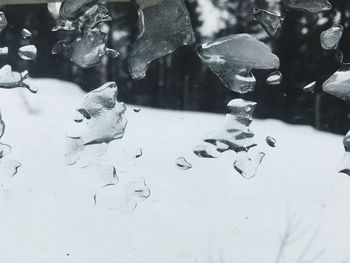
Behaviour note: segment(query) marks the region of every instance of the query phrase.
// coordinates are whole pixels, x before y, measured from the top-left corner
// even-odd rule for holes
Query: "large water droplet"
[[[137,79],[145,78],[148,66],[151,62],[166,55],[171,53],[178,48],[184,45],[192,45],[195,41],[195,36],[192,27],[190,17],[183,0],[161,1],[157,0],[145,1],[138,0],[139,8],[138,12],[139,22],[139,34],[136,40],[133,44],[129,56],[129,70],[132,78]]]
[[[18,51],[18,55],[24,60],[32,60],[36,59],[37,55],[37,50],[36,46],[32,45],[22,46]]]
[[[327,30],[322,32],[320,36],[320,39],[322,48],[327,50],[332,49],[337,49],[338,47],[339,42],[342,37],[344,28],[343,27],[342,25],[338,24],[333,26]]]
[[[236,171],[240,173],[244,178],[249,179],[255,176],[257,172],[257,170],[263,159],[265,155],[263,152],[256,153],[256,154],[250,157],[247,152],[241,152],[237,154],[236,159],[234,163],[234,167]]]

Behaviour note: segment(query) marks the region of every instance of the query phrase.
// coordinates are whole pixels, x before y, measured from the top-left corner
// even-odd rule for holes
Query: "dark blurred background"
[[[129,49],[137,34],[137,6],[132,3],[106,3],[113,18],[109,25],[108,47],[118,50],[122,54],[117,59],[104,59],[100,65],[88,70],[80,70],[63,55],[51,55],[51,47],[65,36],[65,32],[51,32],[55,19],[55,5],[50,6],[51,13],[46,5],[9,5],[0,7],[6,14],[9,24],[0,37],[0,46],[9,46],[9,55],[0,57],[1,65],[10,64],[16,70],[20,71],[28,68],[31,76],[36,78],[47,77],[71,81],[81,86],[85,91],[89,91],[108,81],[116,81],[120,89],[119,98],[127,103],[160,108],[224,113],[226,104],[232,99],[239,97],[258,102],[258,107],[255,114],[257,118],[276,118],[289,123],[311,125],[318,129],[343,134],[349,130],[349,118],[350,108],[348,104],[334,97],[322,92],[321,87],[323,82],[338,69],[339,65],[336,61],[334,51],[326,51],[321,48],[319,34],[337,22],[346,27],[340,45],[346,62],[350,62],[350,31],[349,27],[350,1],[344,0],[332,0],[333,11],[314,15],[298,11],[283,10],[279,0],[258,0],[254,1],[242,0],[187,0],[186,4],[190,13],[197,38],[197,44],[230,34],[249,32],[271,46],[274,52],[280,57],[283,79],[280,86],[268,86],[264,83],[267,75],[272,71],[254,71],[258,83],[254,92],[244,95],[240,95],[227,90],[216,76],[202,63],[195,53],[195,46],[183,47],[171,54],[152,63],[145,79],[137,81],[131,79],[128,72],[127,59]],[[254,6],[276,12],[285,12],[286,17],[281,33],[272,40],[256,22],[252,21],[252,10]],[[38,49],[38,58],[31,62],[24,62],[17,56],[17,49],[24,44],[19,32],[25,27],[30,30],[34,36],[32,42]],[[316,93],[303,93],[303,86],[317,80]]]

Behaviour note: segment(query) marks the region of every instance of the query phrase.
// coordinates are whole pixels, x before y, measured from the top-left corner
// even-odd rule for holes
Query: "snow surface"
[[[107,153],[98,162],[116,165],[120,186],[131,180],[144,178],[152,196],[139,204],[131,214],[109,209],[109,205],[118,199],[118,188],[101,198],[95,207],[92,196],[95,185],[93,169],[64,165],[66,131],[84,94],[78,87],[70,83],[46,79],[32,80],[40,89],[36,96],[25,90],[0,90],[0,104],[6,128],[2,141],[11,145],[14,149],[10,157],[23,163],[17,175],[0,189],[0,262],[9,263],[69,263],[139,263],[236,262],[242,263],[263,262],[274,262],[287,223],[297,222],[297,227],[293,231],[297,238],[288,247],[282,262],[304,262],[321,253],[314,262],[345,262],[350,259],[350,177],[336,173],[337,166],[343,155],[342,137],[317,131],[307,126],[291,126],[275,120],[260,121],[255,119],[250,127],[259,137],[261,148],[267,153],[257,175],[249,181],[241,176],[233,169],[233,153],[226,153],[217,159],[200,159],[192,153],[192,149],[206,133],[215,130],[223,124],[224,115],[169,111],[144,108],[137,114],[128,104],[127,117],[129,121],[124,139],[110,143]],[[194,166],[185,172],[175,166],[176,159],[182,156]],[[276,148],[269,148],[264,141],[267,135],[277,138]],[[312,243],[303,260],[297,260],[311,239]],[[141,147],[144,155],[138,159],[134,157]]]

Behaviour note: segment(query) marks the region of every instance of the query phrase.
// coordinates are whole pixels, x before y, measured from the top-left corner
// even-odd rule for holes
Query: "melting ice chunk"
[[[192,168],[192,165],[183,157],[179,157],[176,162],[177,167],[178,167],[183,170],[188,170]]]
[[[139,8],[138,12],[139,22],[139,34],[135,42],[133,43],[129,57],[129,70],[133,79],[141,79],[145,77],[147,69],[150,63],[155,60],[173,52],[175,50],[181,46],[186,45],[192,45],[195,41],[195,36],[192,27],[190,17],[183,0],[168,0],[164,1],[158,0],[149,0],[151,1],[138,0]]]
[[[207,145],[196,145],[193,150],[194,154],[201,158],[217,158],[216,153]]]
[[[18,51],[18,55],[24,60],[32,60],[36,59],[37,55],[37,50],[36,46],[32,45],[28,45],[21,47]]]
[[[252,121],[252,115],[254,111],[256,106],[256,102],[247,101],[240,99],[234,99],[227,105],[229,112],[226,116],[224,124],[222,128],[215,132],[211,133],[204,138],[204,141],[211,144],[215,146],[218,152],[224,152],[230,150],[237,152],[243,151],[247,151],[251,148],[257,146],[253,139],[254,135],[249,129],[249,127]]]
[[[273,72],[267,77],[266,82],[267,85],[279,85],[281,83],[282,79],[282,75],[280,71],[277,71]]]
[[[218,40],[200,45],[197,49],[197,52],[199,56],[230,90],[241,93],[245,93],[251,91],[254,87],[255,83],[255,79],[250,72],[252,68],[259,69],[270,69],[279,68],[279,58],[273,54],[267,45],[253,37],[247,34],[239,34],[237,35],[232,35],[218,39]]]
[[[5,15],[3,12],[0,12],[0,33],[5,29],[8,23]]]
[[[350,101],[350,64],[343,64],[339,70],[332,75],[329,79],[324,82],[322,87],[324,92],[325,92],[345,101]]]
[[[275,14],[258,8],[254,8],[253,11],[253,20],[257,21],[271,37],[274,37],[281,30],[284,19],[284,17],[278,14]]]
[[[23,28],[21,32],[21,35],[23,39],[28,40],[32,38],[32,34],[28,29],[24,28]]]
[[[276,139],[270,136],[269,136],[267,137],[266,138],[266,143],[271,147],[276,147]]]
[[[24,82],[29,76],[28,72],[26,71],[22,73],[17,73],[19,72],[12,71],[12,67],[9,65],[4,65],[0,70],[0,88],[9,89],[20,87],[22,87],[26,88],[33,93],[36,93],[38,90],[35,88],[30,86]]]
[[[332,49],[337,49],[338,47],[339,42],[342,37],[344,28],[343,27],[342,25],[338,24],[333,26],[327,30],[322,32],[320,36],[321,45],[323,49],[327,50]]]
[[[249,179],[255,176],[257,172],[257,170],[263,159],[266,153],[260,152],[257,153],[251,157],[249,157],[247,152],[239,152],[241,153],[237,153],[236,159],[234,162],[234,166],[235,170],[241,174],[244,178]]]
[[[315,81],[313,82],[312,82],[306,85],[303,89],[304,92],[308,92],[313,93],[317,82]]]
[[[288,7],[294,9],[298,9],[306,11],[312,13],[317,13],[331,10],[332,9],[332,5],[326,0],[284,0],[283,3]]]
[[[1,47],[0,50],[0,55],[8,55],[8,47]]]
[[[107,144],[114,140],[122,138],[126,129],[127,121],[125,117],[125,111],[126,109],[124,104],[117,101],[118,88],[115,82],[108,82],[99,88],[88,93],[85,97],[81,105],[77,110],[82,116],[82,121],[74,123],[77,128],[77,133],[69,136],[73,140],[71,150],[66,156],[68,163],[73,164],[79,159],[79,154],[84,151],[87,146],[97,144]]]
[[[103,56],[117,57],[120,54],[116,51],[111,49],[106,48],[106,33],[102,32],[96,28],[92,30],[86,30],[79,36],[70,44],[69,42],[64,40],[56,43],[52,50],[52,54],[56,54],[64,50],[68,50],[68,53],[71,60],[73,62],[77,65],[82,68],[89,68],[94,66],[98,64]]]

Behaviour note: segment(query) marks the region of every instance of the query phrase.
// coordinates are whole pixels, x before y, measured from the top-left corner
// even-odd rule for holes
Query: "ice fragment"
[[[332,49],[337,49],[338,47],[339,42],[342,37],[344,28],[343,27],[342,25],[338,24],[333,26],[327,30],[322,32],[320,36],[321,45],[323,49],[327,50]]]
[[[337,71],[327,80],[322,84],[323,91],[345,101],[350,101],[350,65],[348,62],[347,64],[343,64],[339,70]]]
[[[269,36],[274,37],[281,30],[284,19],[284,17],[278,14],[275,14],[258,8],[254,8],[253,11],[253,20],[257,21],[264,29],[268,34]]]
[[[251,157],[250,158],[247,152],[241,152],[237,154],[236,159],[234,162],[234,166],[235,170],[241,174],[244,178],[249,179],[255,176],[257,172],[257,170],[265,155],[265,153],[261,152],[256,153],[256,154]]]
[[[294,9],[298,9],[306,11],[312,13],[317,13],[331,10],[332,9],[332,5],[326,0],[284,0],[283,3],[288,7]]]
[[[282,75],[280,71],[277,71],[273,72],[267,77],[266,82],[267,85],[279,85],[281,83],[282,79]]]
[[[22,46],[18,51],[18,55],[24,60],[32,60],[36,59],[37,55],[37,50],[36,46],[32,45]]]
[[[187,161],[184,157],[179,157],[176,162],[177,167],[178,167],[183,170],[188,170],[192,168],[192,165],[189,163]]]

